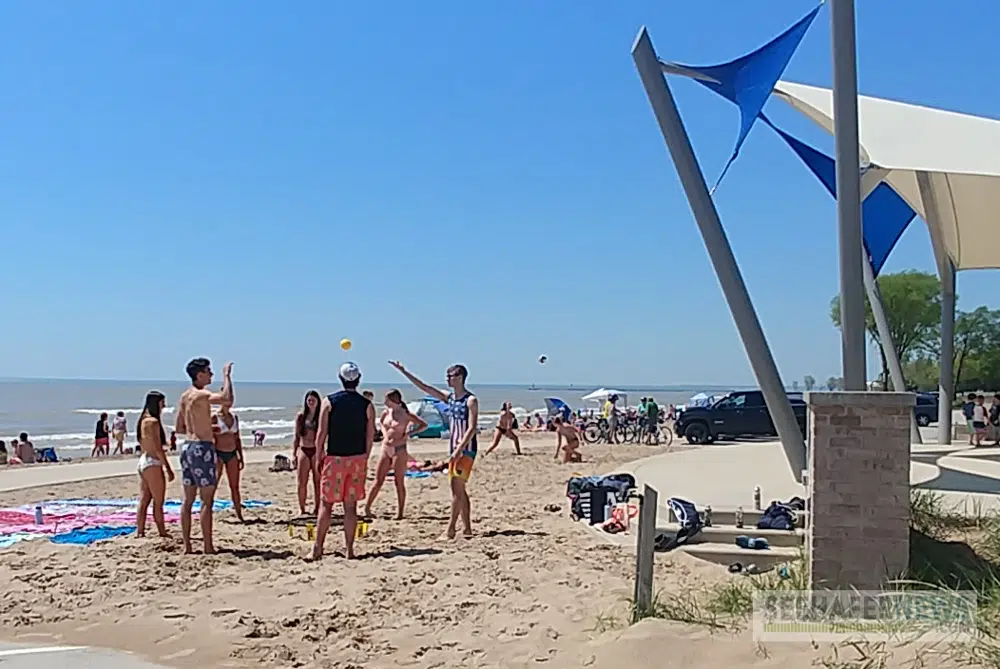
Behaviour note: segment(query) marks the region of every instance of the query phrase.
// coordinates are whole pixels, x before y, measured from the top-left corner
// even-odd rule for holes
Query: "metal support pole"
[[[897,392],[906,392],[905,381],[899,356],[894,343],[889,323],[873,269],[867,255],[867,251],[863,249],[863,260],[862,265],[865,288],[879,335],[882,351],[888,366],[893,389]],[[875,190],[888,174],[887,170],[874,167],[861,176],[861,188],[862,202]],[[915,411],[911,410],[911,443],[922,444],[922,437],[916,419]]]
[[[927,224],[935,254],[941,286],[941,339],[939,365],[939,394],[938,443],[943,445],[952,443],[952,403],[954,399],[954,336],[956,300],[955,291],[956,268],[945,249],[942,237],[942,211],[933,176],[925,172],[916,172],[917,180],[924,209],[924,217]]]
[[[843,378],[845,390],[858,391],[866,390],[865,315],[863,285],[863,241],[861,215],[859,143],[854,0],[831,0],[831,30],[832,36],[834,129],[836,153],[836,176],[840,266],[840,292]]]
[[[758,383],[783,446],[793,477],[800,483],[806,463],[806,449],[802,434],[744,282],[672,95],[647,32],[643,26],[632,47],[632,56],[688,200]]]

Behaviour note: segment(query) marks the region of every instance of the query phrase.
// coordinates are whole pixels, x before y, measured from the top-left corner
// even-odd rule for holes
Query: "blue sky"
[[[698,65],[729,60],[768,40],[814,7],[809,0],[670,2],[574,0],[507,0],[356,3],[309,1],[136,2],[51,0],[0,3],[0,213],[7,250],[0,271],[6,327],[0,328],[0,376],[175,378],[194,354],[236,360],[238,378],[260,380],[331,379],[344,355],[335,345],[345,335],[356,342],[352,354],[372,381],[396,379],[384,361],[395,357],[434,380],[448,363],[463,361],[480,382],[649,384],[754,383],[748,363],[629,56],[638,26],[646,24],[662,57]],[[839,369],[839,337],[828,318],[828,301],[838,288],[834,202],[772,133],[758,126],[715,199],[786,382],[809,374],[824,379]],[[990,116],[1000,116],[992,52],[1000,5],[911,1],[904,4],[866,1],[858,6],[859,81],[862,92]],[[678,81],[674,91],[709,180],[720,170],[738,130],[737,111],[690,82]],[[830,85],[829,12],[822,11],[785,75],[789,80]],[[919,221],[903,237],[885,269],[934,268],[926,230]],[[995,272],[961,274],[959,306],[1000,305],[994,297]],[[830,139],[773,101],[768,107],[784,128],[829,151]]]

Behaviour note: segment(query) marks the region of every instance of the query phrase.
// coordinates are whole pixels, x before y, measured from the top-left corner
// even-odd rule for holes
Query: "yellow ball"
[[[344,350],[350,350],[352,346],[352,343],[350,339],[345,338],[343,339],[342,339],[340,343],[340,347]]]

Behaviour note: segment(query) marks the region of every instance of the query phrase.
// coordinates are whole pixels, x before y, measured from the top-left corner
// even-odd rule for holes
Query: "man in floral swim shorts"
[[[180,455],[184,496],[181,508],[181,518],[182,536],[185,553],[192,553],[191,532],[193,505],[197,495],[201,500],[200,519],[205,554],[215,553],[213,541],[213,507],[217,482],[216,463],[217,457],[211,418],[211,405],[232,404],[233,392],[231,377],[232,363],[227,363],[223,369],[224,381],[221,392],[212,392],[207,389],[213,377],[209,359],[197,358],[188,363],[186,370],[193,384],[179,398],[175,431],[185,436],[186,441],[181,448]]]
[[[351,361],[340,366],[339,375],[343,390],[322,399],[315,443],[319,447],[325,446],[325,456],[322,460],[320,482],[321,504],[317,522],[316,538],[312,554],[313,559],[321,559],[325,540],[330,526],[333,504],[342,503],[344,508],[344,528],[346,555],[348,559],[355,558],[354,543],[357,521],[357,504],[366,500],[365,484],[368,458],[374,442],[375,414],[373,403],[356,391],[362,377],[358,366]]]

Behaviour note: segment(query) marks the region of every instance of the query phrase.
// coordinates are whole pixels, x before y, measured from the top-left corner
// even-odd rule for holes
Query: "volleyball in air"
[[[347,338],[343,338],[340,342],[340,347],[346,351],[351,349],[352,345],[351,340]]]
[[[547,360],[547,356],[545,355],[539,355],[538,360],[539,364],[545,364]]]

